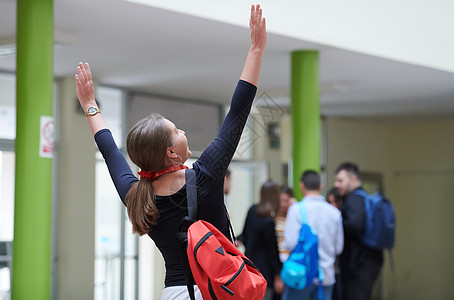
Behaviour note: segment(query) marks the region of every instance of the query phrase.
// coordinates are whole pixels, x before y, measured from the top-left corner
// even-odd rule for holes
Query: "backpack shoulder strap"
[[[180,257],[182,262],[184,274],[188,292],[191,300],[195,300],[194,285],[195,283],[193,275],[191,271],[187,254],[186,249],[187,251],[187,242],[185,243],[181,243],[180,248]]]
[[[357,189],[353,191],[352,194],[359,195],[365,198],[366,197],[369,195],[365,190],[359,189]]]
[[[195,222],[197,218],[197,199],[196,180],[195,171],[192,169],[185,169],[186,188],[186,192],[188,209],[188,216],[191,221]],[[187,286],[188,292],[191,300],[195,300],[194,285],[194,278],[190,268],[186,250],[187,250],[187,238],[180,246],[180,257],[182,262],[185,279]]]
[[[197,199],[196,178],[195,171],[192,169],[186,169],[185,171],[186,187],[187,201],[188,209],[188,214],[189,218],[195,222],[197,219]]]
[[[318,275],[317,275],[319,282],[318,293],[318,297],[319,299],[323,299],[323,288],[324,274],[322,269],[318,263]],[[300,202],[302,203],[298,203],[300,214],[302,218],[302,224],[308,224],[308,220],[306,206],[304,202]]]
[[[232,241],[230,242],[235,243],[236,239],[236,238],[232,225],[230,221],[230,216],[227,210],[227,208],[224,203],[224,207],[225,211],[228,224],[231,235]]]
[[[299,210],[302,220],[302,224],[308,224],[308,220],[305,204],[301,201],[302,202],[298,203]]]

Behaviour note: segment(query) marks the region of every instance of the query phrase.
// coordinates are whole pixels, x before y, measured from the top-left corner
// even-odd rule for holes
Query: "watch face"
[[[91,115],[95,114],[97,111],[96,107],[89,107],[88,110],[88,114]]]

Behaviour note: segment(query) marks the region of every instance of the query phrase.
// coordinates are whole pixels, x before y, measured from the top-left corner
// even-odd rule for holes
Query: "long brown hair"
[[[274,217],[279,209],[280,203],[279,205],[280,199],[280,188],[278,184],[272,179],[268,179],[262,186],[260,192],[260,201],[257,207],[256,215],[265,217],[270,216]]]
[[[171,129],[166,125],[165,118],[158,114],[152,114],[141,120],[129,131],[126,142],[127,144],[127,151],[130,158],[138,167],[145,171],[155,172],[164,168],[166,163],[166,154],[167,148],[173,145],[172,134]],[[140,178],[140,180],[132,185],[126,196],[126,205],[129,218],[132,224],[133,232],[142,235],[147,234],[156,223],[159,216],[159,212],[156,206],[154,190],[151,181],[146,178]]]

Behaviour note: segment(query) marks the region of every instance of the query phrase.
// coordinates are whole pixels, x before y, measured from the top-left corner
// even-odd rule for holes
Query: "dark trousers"
[[[372,291],[374,282],[378,277],[381,267],[382,263],[372,259],[366,259],[358,268],[354,274],[342,274],[342,279],[343,300],[370,300],[372,295]]]
[[[342,285],[341,276],[339,272],[336,272],[335,277],[336,282],[334,286],[333,291],[332,300],[342,300]]]

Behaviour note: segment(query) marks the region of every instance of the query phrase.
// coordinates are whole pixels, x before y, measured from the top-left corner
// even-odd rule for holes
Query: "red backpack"
[[[187,236],[183,230],[179,235],[183,242],[181,251],[186,280],[190,297],[195,300],[193,286],[195,281],[204,299],[215,299],[219,300],[226,299],[238,300],[242,299],[253,300],[261,300],[265,293],[267,284],[265,279],[256,266],[223,234],[214,226],[208,222],[200,220],[191,224],[187,230]],[[186,171],[186,183],[189,218],[185,218],[186,221],[195,219],[197,208],[195,176],[194,170],[190,169]],[[184,239],[185,234],[188,239]]]

